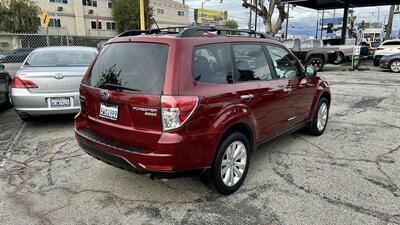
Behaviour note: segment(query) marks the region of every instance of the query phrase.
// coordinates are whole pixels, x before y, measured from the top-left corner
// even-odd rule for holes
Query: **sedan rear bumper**
[[[63,114],[67,114],[78,113],[80,109],[79,92],[59,93],[31,93],[28,89],[18,88],[11,88],[10,98],[12,103],[15,109],[19,114],[23,113],[27,113],[30,115],[40,115]],[[50,99],[58,97],[66,97],[71,99],[71,106],[65,107],[50,107]]]

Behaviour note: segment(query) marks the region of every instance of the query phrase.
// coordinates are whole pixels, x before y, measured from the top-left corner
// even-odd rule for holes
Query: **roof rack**
[[[270,36],[264,33],[253,31],[255,30],[236,29],[226,28],[211,26],[193,26],[195,27],[190,27],[182,31],[178,36],[181,37],[203,37],[205,32],[216,32],[218,36],[219,35],[225,35],[225,36],[229,34],[232,35],[237,35],[241,33],[249,34],[250,38],[253,34],[255,38],[257,35],[261,38],[271,38]]]
[[[215,36],[224,36],[231,35],[248,34],[251,38],[252,34],[255,37],[259,36],[259,38],[269,39],[273,39],[272,37],[264,33],[253,31],[255,30],[235,29],[227,28],[212,26],[194,26],[190,27],[184,26],[176,27],[158,28],[146,30],[133,30],[127,31],[118,35],[117,37],[137,36],[143,34],[177,34],[177,36],[182,38],[187,37],[201,37],[205,36],[205,32],[216,32]]]
[[[178,27],[173,27],[161,28],[157,28],[146,30],[132,30],[124,32],[118,35],[117,37],[118,37],[137,36],[143,34],[179,34],[183,29],[190,28],[186,26],[182,26]]]

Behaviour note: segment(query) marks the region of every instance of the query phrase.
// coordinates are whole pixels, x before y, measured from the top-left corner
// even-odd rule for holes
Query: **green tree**
[[[114,0],[112,11],[114,21],[116,22],[116,27],[118,32],[122,32],[130,30],[140,30],[140,0]],[[145,13],[146,29],[150,29],[152,24],[152,13],[153,9],[149,5],[149,0],[145,0]]]
[[[225,27],[234,29],[238,29],[239,26],[237,21],[232,19],[228,19],[225,23]]]
[[[30,0],[2,0],[0,3],[0,30],[2,31],[16,33],[36,33],[38,29],[38,6]]]

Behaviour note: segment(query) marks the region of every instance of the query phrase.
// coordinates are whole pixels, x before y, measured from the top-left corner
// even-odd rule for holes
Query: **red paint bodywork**
[[[264,43],[283,46],[279,43],[271,40],[242,37],[205,37],[181,38],[165,36],[144,36],[115,38],[108,43],[127,42],[140,42],[165,44],[169,46],[168,60],[162,94],[176,96],[199,96],[199,105],[193,115],[183,126],[176,130],[168,132],[162,132],[160,106],[160,96],[137,93],[130,93],[109,91],[110,96],[109,101],[120,106],[120,120],[115,122],[99,118],[100,89],[87,86],[82,84],[80,89],[81,95],[85,98],[85,102],[75,120],[75,127],[77,140],[98,150],[113,154],[126,160],[137,169],[142,170],[167,172],[206,168],[212,165],[215,153],[222,136],[232,127],[239,124],[248,128],[251,132],[253,148],[259,143],[285,131],[301,123],[310,121],[318,101],[322,94],[327,95],[330,99],[330,92],[327,82],[318,76],[289,79],[230,84],[208,84],[196,82],[192,77],[192,51],[194,46],[216,43]],[[79,135],[80,129],[87,129],[99,136],[127,145],[143,149],[143,152],[131,152],[107,146]],[[134,106],[157,109],[157,117],[145,116],[143,111],[134,111]],[[241,100],[240,95],[253,94],[253,100]],[[293,91],[289,93],[284,93],[284,87],[290,87]],[[92,68],[93,64],[88,71],[88,75]]]

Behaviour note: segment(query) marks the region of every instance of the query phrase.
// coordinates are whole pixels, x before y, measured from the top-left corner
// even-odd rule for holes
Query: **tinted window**
[[[313,47],[316,48],[323,47],[321,45],[321,41],[319,40],[314,40],[313,43]]]
[[[278,78],[285,79],[289,78],[294,78],[298,76],[300,76],[301,72],[300,72],[297,60],[290,54],[287,51],[280,47],[274,46],[267,46],[267,48],[271,56],[273,63],[275,67]]]
[[[395,46],[400,45],[400,42],[396,41],[391,41],[389,42],[384,43],[381,45],[386,46],[392,46],[397,45]]]
[[[97,60],[86,83],[88,85],[95,87],[104,88],[105,84],[109,84],[120,85],[124,87],[137,90],[144,93],[161,95],[163,87],[165,73],[168,54],[168,46],[160,44],[136,43],[118,43],[116,44],[111,44],[104,47]]]
[[[237,76],[237,81],[242,82],[246,81],[259,80],[271,80],[272,77],[268,63],[262,47],[261,45],[234,45],[234,51],[237,70],[238,78]]]
[[[232,68],[230,52],[230,48],[228,44],[214,44],[210,45],[206,45],[195,47],[193,52],[192,67],[192,72],[193,78],[197,81],[205,83],[226,84],[233,82],[232,72]]]
[[[59,67],[66,66],[64,67],[83,66],[88,66],[92,61],[96,55],[96,52],[92,51],[56,51],[43,51],[33,52],[26,62],[24,66],[39,67]]]
[[[380,42],[371,42],[371,46],[374,48],[376,48],[380,46]]]

